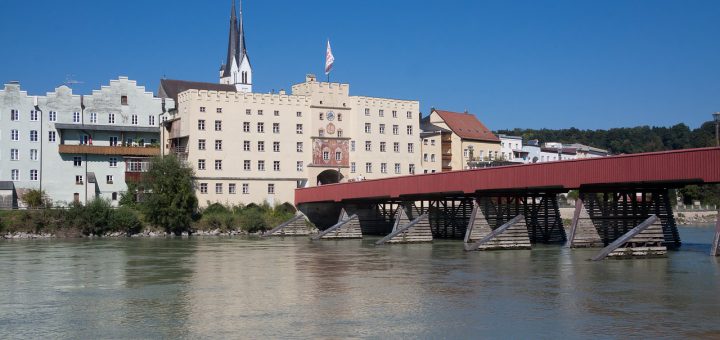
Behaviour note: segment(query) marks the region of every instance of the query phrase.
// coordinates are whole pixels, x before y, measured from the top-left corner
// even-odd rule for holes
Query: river
[[[306,238],[260,239],[210,237],[0,241],[0,338],[279,338],[367,338],[405,337],[420,338],[514,338],[599,337],[603,338],[720,337],[720,263],[708,255],[713,232],[710,227],[680,228],[683,247],[660,259],[586,261],[597,250],[570,250],[555,246],[537,246],[532,250],[465,253],[459,241],[437,241],[432,244],[373,246],[375,239],[313,242]]]

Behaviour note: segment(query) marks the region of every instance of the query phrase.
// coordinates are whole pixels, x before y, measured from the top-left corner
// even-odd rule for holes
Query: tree
[[[48,205],[48,199],[45,191],[36,189],[31,189],[24,193],[21,199],[29,208],[39,208],[44,207]]]
[[[142,186],[146,192],[145,198],[139,205],[149,223],[158,227],[164,228],[166,232],[171,232],[178,235],[185,231],[190,231],[192,216],[197,210],[198,202],[194,191],[193,170],[181,162],[173,155],[162,157],[157,157],[152,160],[148,171],[141,179]]]

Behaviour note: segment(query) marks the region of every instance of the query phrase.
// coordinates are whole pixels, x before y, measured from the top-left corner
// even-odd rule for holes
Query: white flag
[[[327,44],[326,56],[325,69],[325,74],[328,75],[332,68],[334,61],[334,57],[332,53],[330,43],[328,39]]]

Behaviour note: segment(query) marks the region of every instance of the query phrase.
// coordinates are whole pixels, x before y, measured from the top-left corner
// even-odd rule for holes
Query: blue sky
[[[255,92],[289,89],[291,84],[303,81],[305,73],[322,74],[326,39],[330,37],[336,62],[332,80],[351,83],[351,94],[421,100],[421,110],[426,113],[433,107],[475,113],[490,129],[575,127],[587,129],[642,125],[668,126],[682,122],[696,128],[720,107],[720,1],[679,0],[563,1],[340,1],[336,0],[298,1],[245,0],[243,4],[247,44],[254,70]],[[72,86],[76,93],[86,93],[123,74],[156,92],[160,77],[216,82],[218,68],[226,52],[230,0],[194,0],[157,1],[145,0],[103,1],[92,0],[50,1],[0,0],[0,66],[0,81],[18,80],[30,94],[42,94],[63,83],[68,75],[85,83]]]

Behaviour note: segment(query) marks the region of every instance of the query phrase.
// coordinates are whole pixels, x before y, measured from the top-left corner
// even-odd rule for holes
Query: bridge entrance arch
[[[328,184],[339,183],[344,177],[339,171],[331,169],[329,169],[321,172],[317,177],[317,185],[323,185]]]

